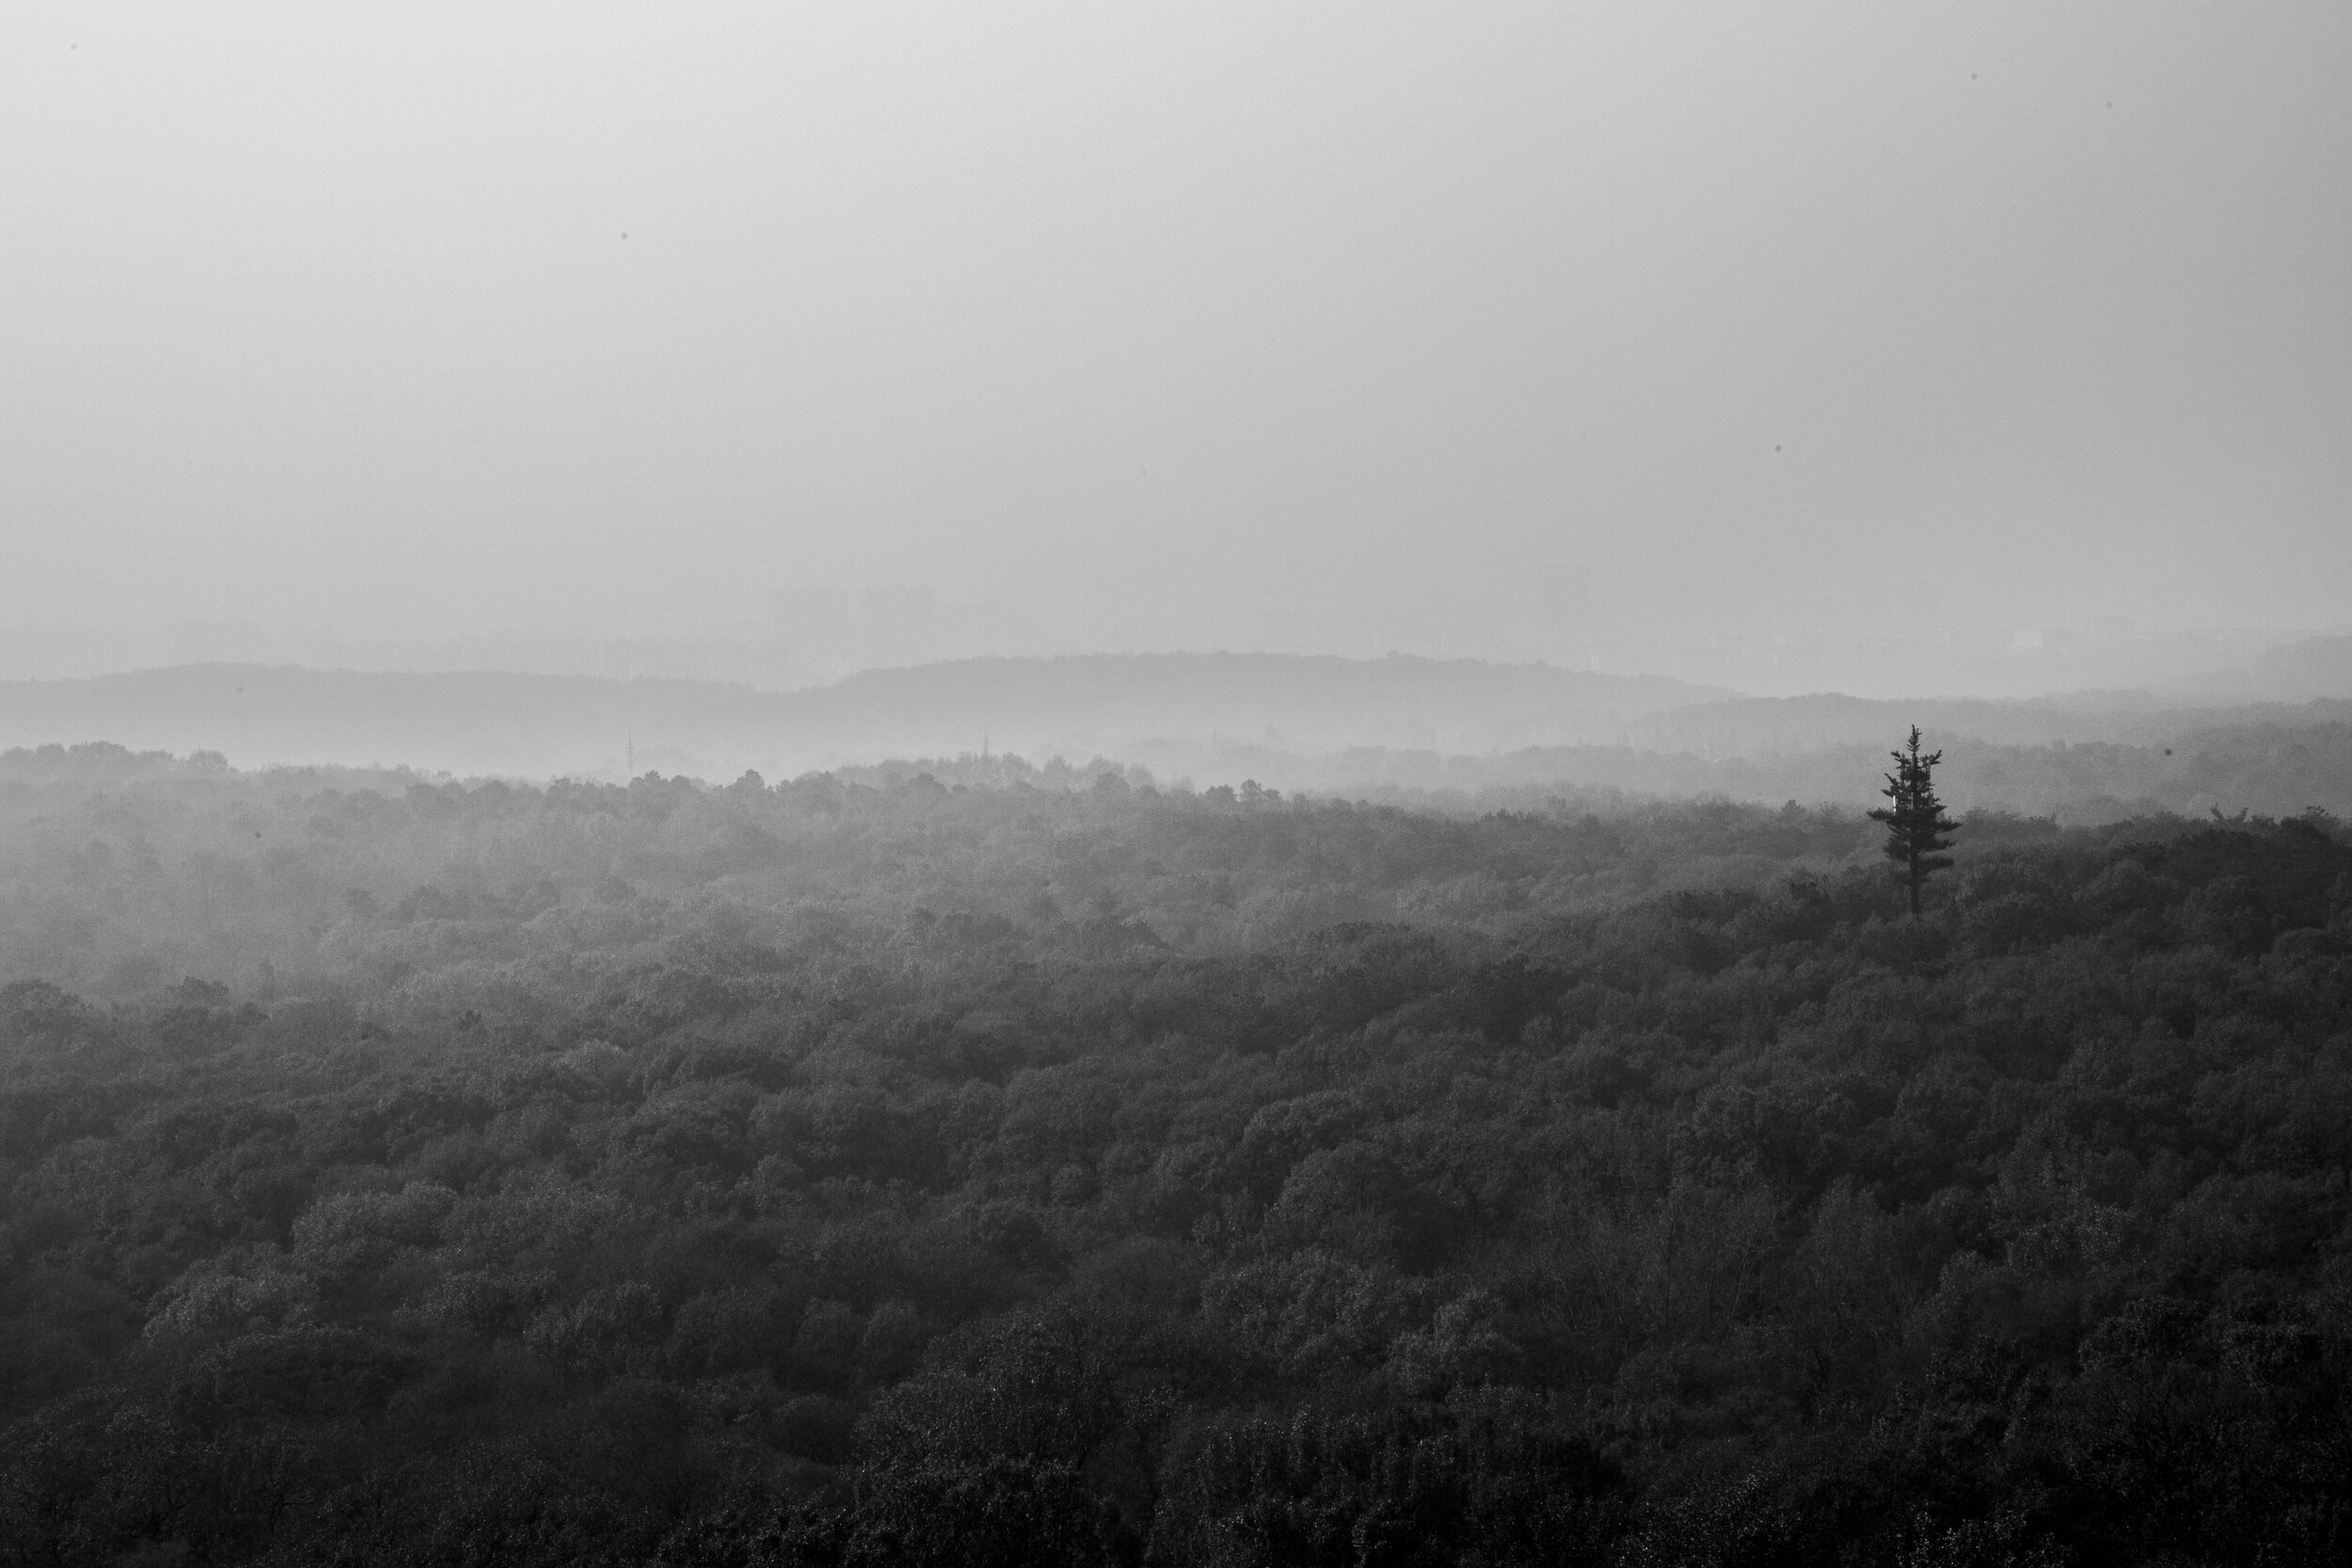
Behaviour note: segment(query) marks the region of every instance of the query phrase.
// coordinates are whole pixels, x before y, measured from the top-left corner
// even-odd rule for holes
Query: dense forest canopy
[[[1484,815],[1154,785],[1140,774],[990,759],[730,784],[455,784],[387,773],[268,772],[89,748],[0,762],[0,1563],[1906,1563],[2338,1560],[2352,1541],[2352,840],[2331,817],[2145,818],[2093,830],[1974,813],[1915,923],[1860,810],[1657,803],[1589,792]]]

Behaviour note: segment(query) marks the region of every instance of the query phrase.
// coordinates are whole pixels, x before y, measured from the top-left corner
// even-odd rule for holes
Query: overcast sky
[[[760,615],[784,583],[931,583],[942,596],[1053,609],[1131,642],[1186,648],[1311,639],[1585,569],[1602,613],[1631,625],[1843,626],[1883,620],[1905,594],[1935,615],[2027,625],[2113,615],[2207,626],[2340,626],[2352,589],[2352,6],[2246,4],[1186,5],[66,6],[12,0],[0,18],[0,611],[23,624],[238,617],[413,636],[570,623],[670,630]]]

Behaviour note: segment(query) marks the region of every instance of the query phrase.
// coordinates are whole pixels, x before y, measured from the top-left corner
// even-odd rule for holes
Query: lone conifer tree
[[[1921,734],[1915,724],[1904,748],[1890,753],[1899,766],[1896,772],[1885,775],[1889,807],[1872,811],[1869,817],[1888,825],[1889,836],[1884,851],[1888,858],[1905,865],[1912,916],[1920,916],[1920,886],[1932,872],[1951,866],[1951,858],[1939,852],[1949,847],[1957,825],[1947,817],[1932,786],[1931,771],[1941,761],[1941,752],[1921,755]]]

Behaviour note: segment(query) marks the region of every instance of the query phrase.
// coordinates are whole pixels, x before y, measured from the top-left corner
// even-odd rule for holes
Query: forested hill
[[[1975,699],[1866,699],[1836,694],[1786,698],[1738,697],[1691,704],[1644,716],[1629,725],[1624,738],[1640,749],[1718,757],[1782,753],[1874,745],[1915,723],[1931,733],[2015,747],[2097,744],[2163,747],[2179,737],[2232,727],[2299,728],[2352,722],[2352,701],[2329,697],[2296,703],[2199,704],[2159,700],[2142,692],[2091,691],[2019,701]]]
[[[2122,692],[2022,703],[1740,698],[1677,682],[1474,661],[1174,655],[977,660],[867,673],[825,689],[778,693],[717,683],[485,674],[362,674],[245,666],[193,666],[77,682],[0,683],[0,775],[36,778],[90,767],[62,752],[101,739],[141,751],[206,752],[238,764],[365,767],[390,759],[454,774],[621,779],[650,768],[713,779],[876,766],[888,757],[1025,754],[1142,764],[1161,777],[1350,796],[1452,789],[1535,803],[1562,787],[1781,801],[1867,803],[1889,740],[1916,721],[1947,754],[1956,797],[1988,808],[2101,822],[2153,812],[2293,815],[2312,805],[2352,816],[2352,702],[2178,708]],[[14,755],[49,745],[59,756]]]
[[[977,659],[865,673],[829,687],[778,692],[717,682],[480,673],[364,673],[244,665],[193,665],[79,680],[0,682],[0,747],[111,740],[136,750],[220,751],[241,766],[400,763],[463,774],[628,776],[628,764],[729,778],[748,768],[783,775],[889,757],[1000,750],[1096,755],[1145,736],[1235,735],[1319,748],[1355,744],[1428,745],[1454,752],[1618,737],[1633,718],[1728,693],[1660,677],[1602,675],[1541,666],[1392,657],[1375,661],[1272,655],[1172,654]]]
[[[1563,790],[1612,790],[1656,797],[1715,797],[1754,802],[1834,801],[1856,805],[1870,801],[1887,759],[1883,739],[1747,753],[1641,751],[1628,746],[1539,747],[1477,757],[1387,748],[1355,748],[1323,756],[1237,741],[1207,746],[1164,742],[1134,746],[1129,754],[1162,772],[1207,778],[1249,776],[1286,789],[1423,802],[1437,810],[1464,794],[1492,806],[1537,804]],[[2136,743],[2003,745],[1941,730],[1932,742],[1946,757],[1944,779],[1951,797],[1996,809],[2081,823],[2106,823],[2163,813],[2292,816],[2312,807],[2352,816],[2352,722],[2313,721],[2308,712],[2299,722],[2241,721],[2191,727]]]
[[[2352,844],[2333,820],[2144,820],[2090,832],[1979,815],[1915,924],[1854,814],[1714,805],[1454,816],[1084,780],[892,778],[382,788],[189,769],[0,788],[0,1565],[150,1562],[566,1565],[2114,1563],[2340,1560],[2352,1519]]]

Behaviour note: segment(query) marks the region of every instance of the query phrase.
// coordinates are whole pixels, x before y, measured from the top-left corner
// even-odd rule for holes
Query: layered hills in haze
[[[137,749],[219,750],[240,766],[396,763],[461,773],[599,774],[653,767],[707,776],[755,768],[772,776],[888,757],[1000,751],[1115,755],[1143,740],[1238,738],[1311,752],[1363,745],[1475,753],[1541,745],[1617,742],[1640,719],[1733,694],[1661,677],[1626,677],[1481,661],[1209,654],[974,659],[863,673],[826,688],[768,692],[731,683],[494,673],[362,673],[231,664],[191,665],[87,679],[0,684],[0,745],[103,738]]]
[[[0,683],[0,750],[103,741],[138,751],[218,752],[238,768],[392,765],[459,775],[614,778],[652,771],[725,781],[750,768],[769,777],[987,752],[1140,766],[1161,779],[1372,795],[1459,791],[1496,801],[1577,788],[1776,801],[1868,803],[1885,748],[1915,722],[1947,752],[1948,796],[1958,802],[2090,821],[2151,810],[2290,814],[2313,806],[2352,815],[2352,701],[2251,704],[2120,692],[2012,701],[1750,697],[1659,676],[1626,676],[1474,660],[1175,654],[977,659],[866,672],[828,687],[774,692],[732,683],[502,673],[364,673],[259,665],[190,665],[79,680]]]

